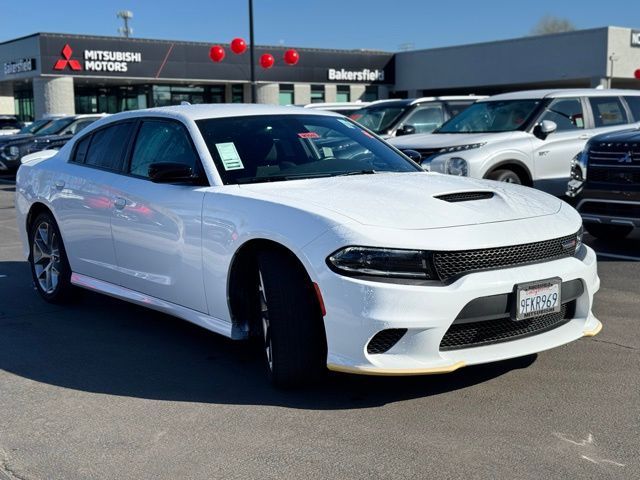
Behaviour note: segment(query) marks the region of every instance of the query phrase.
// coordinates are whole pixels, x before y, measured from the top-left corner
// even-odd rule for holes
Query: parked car
[[[385,138],[420,133],[429,133],[440,126],[447,120],[455,116],[479,99],[487,97],[470,95],[468,96],[451,96],[382,100],[376,101],[350,115],[352,119]]]
[[[10,115],[0,115],[0,136],[8,135],[12,135],[18,133],[23,126],[21,122],[14,116]]]
[[[67,116],[53,120],[46,126],[36,131],[35,134],[25,134],[13,137],[13,139],[4,143],[0,143],[0,171],[7,171],[12,172],[18,169],[22,157],[28,154],[47,149],[59,149],[74,135],[95,121],[103,117],[104,115],[90,114],[92,115],[77,115]]]
[[[584,150],[572,161],[571,176],[566,195],[574,199],[576,206],[584,221],[586,230],[595,237],[605,239],[621,239],[630,234],[635,227],[640,227],[640,129],[634,128],[604,134],[593,137],[587,144]]]
[[[311,109],[316,109],[330,111],[342,114],[343,115],[348,116],[369,104],[368,102],[356,101],[354,102],[333,102],[313,103],[305,105],[304,104],[304,108]]]
[[[408,375],[451,372],[461,367],[532,354],[599,332],[601,325],[590,309],[599,284],[594,251],[581,243],[581,220],[577,211],[561,200],[526,187],[431,174],[351,120],[334,113],[263,105],[192,105],[125,112],[100,120],[69,141],[54,157],[45,151],[19,168],[16,187],[16,208],[19,231],[37,290],[49,303],[74,298],[72,286],[87,288],[183,318],[232,339],[261,338],[269,373],[276,384],[289,385],[316,379],[326,370],[378,375]],[[335,148],[325,147],[325,138],[331,138]]]
[[[402,149],[412,149],[420,152],[424,166],[434,172],[489,179],[532,186],[556,195],[564,195],[569,177],[571,159],[581,151],[590,136],[618,129],[623,125],[640,121],[640,90],[576,89],[524,91],[497,95],[480,101],[443,125],[431,135],[418,135],[390,140],[393,145]]]

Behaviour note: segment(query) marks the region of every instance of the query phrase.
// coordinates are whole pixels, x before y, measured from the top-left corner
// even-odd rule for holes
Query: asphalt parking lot
[[[469,367],[445,376],[383,378],[330,375],[327,383],[310,390],[291,392],[274,391],[267,380],[259,351],[245,344],[235,343],[174,318],[84,291],[73,306],[63,307],[44,304],[33,290],[27,264],[21,256],[13,208],[13,182],[0,179],[0,479],[283,478],[463,478],[640,478],[640,261],[640,234],[619,244],[587,240],[601,254],[599,266],[602,285],[594,310],[605,326],[600,334],[539,355],[491,365]]]

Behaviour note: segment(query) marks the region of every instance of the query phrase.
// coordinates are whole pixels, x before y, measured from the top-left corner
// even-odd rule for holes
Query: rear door
[[[203,282],[201,237],[204,188],[188,184],[153,183],[149,178],[149,167],[152,163],[169,162],[186,164],[203,177],[200,161],[186,128],[178,121],[153,118],[142,120],[139,124],[124,175],[117,184],[118,192],[113,211],[112,226],[115,251],[118,263],[118,284],[138,292],[201,312],[207,312]]]
[[[583,103],[581,98],[577,97],[570,98],[557,98],[552,100],[539,117],[536,123],[538,124],[546,120],[553,121],[557,126],[557,131],[549,135],[543,140],[532,135],[533,147],[533,157],[535,173],[534,180],[535,187],[555,195],[560,195],[564,194],[569,177],[571,159],[583,149],[586,142],[592,133],[587,127]]]

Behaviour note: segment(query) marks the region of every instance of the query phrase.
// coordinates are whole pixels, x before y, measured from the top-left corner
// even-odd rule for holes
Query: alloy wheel
[[[51,294],[55,292],[58,284],[61,266],[58,237],[55,231],[48,222],[43,221],[34,229],[32,247],[32,259],[36,278],[40,288],[45,294]]]
[[[270,371],[273,370],[273,362],[271,332],[268,307],[264,284],[262,273],[259,270],[259,282],[260,312],[263,335],[265,352]]]

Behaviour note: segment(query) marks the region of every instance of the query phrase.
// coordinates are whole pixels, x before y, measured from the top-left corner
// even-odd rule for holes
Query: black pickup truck
[[[585,147],[584,151],[572,160],[571,177],[568,185],[567,196],[573,199],[575,206],[582,216],[585,229],[595,237],[605,239],[621,239],[630,234],[634,228],[640,227],[640,129],[634,128],[607,133],[592,137]]]

